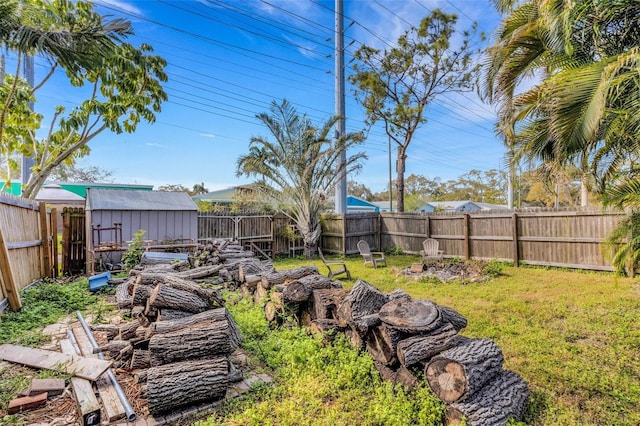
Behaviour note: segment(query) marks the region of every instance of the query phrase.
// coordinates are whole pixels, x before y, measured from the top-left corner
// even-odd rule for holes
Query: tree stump
[[[405,339],[398,343],[397,348],[397,356],[401,364],[408,367],[422,361],[427,360],[443,351],[455,346],[461,342],[453,338],[457,336],[455,328],[449,323],[445,323],[426,334],[412,336]]]
[[[503,358],[501,349],[490,339],[468,339],[460,345],[447,350],[432,358],[425,368],[425,377],[429,386],[436,396],[446,403],[452,403],[458,401],[464,401],[469,398],[481,388],[486,383],[495,377],[502,370]]]
[[[179,362],[149,369],[147,375],[148,403],[149,411],[155,415],[171,411],[181,407],[187,406],[206,401],[218,400],[224,397],[228,386],[229,363],[226,357],[217,357],[210,359]]]
[[[426,300],[412,300],[404,298],[400,298],[387,303],[380,308],[379,314],[381,321],[393,328],[409,333],[425,333],[430,331],[437,327],[441,320],[440,312],[437,306],[434,302]]]
[[[467,401],[453,403],[447,407],[446,412],[447,424],[454,425],[462,424],[462,419],[466,417],[466,424],[470,426],[505,426],[510,418],[521,421],[525,411],[527,399],[529,395],[528,385],[520,376],[513,372],[503,370],[482,388],[471,396]]]

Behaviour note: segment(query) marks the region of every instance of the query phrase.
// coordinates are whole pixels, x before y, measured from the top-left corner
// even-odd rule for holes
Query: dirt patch
[[[491,279],[492,275],[487,271],[491,262],[485,261],[460,261],[458,262],[437,262],[429,263],[423,266],[421,271],[417,272],[412,268],[407,268],[400,271],[400,273],[416,280],[436,280],[444,283],[452,281],[461,281],[465,283],[472,283],[485,281]]]

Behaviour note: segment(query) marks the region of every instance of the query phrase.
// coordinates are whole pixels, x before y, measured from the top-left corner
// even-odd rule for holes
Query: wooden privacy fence
[[[57,236],[57,218],[55,209],[48,211],[44,203],[0,194],[0,311],[8,304],[12,310],[18,310],[21,306],[19,291],[40,278],[57,276],[58,265]]]
[[[529,264],[599,270],[613,270],[601,252],[603,241],[625,216],[623,212],[598,209],[572,209],[570,210],[500,211],[465,213],[439,213],[417,214],[374,213],[339,215],[332,214],[323,216],[323,232],[321,246],[328,251],[350,254],[358,253],[356,245],[358,240],[363,239],[377,250],[389,250],[399,248],[408,253],[418,253],[425,238],[433,238],[438,240],[447,257],[510,260],[517,266],[521,262]]]

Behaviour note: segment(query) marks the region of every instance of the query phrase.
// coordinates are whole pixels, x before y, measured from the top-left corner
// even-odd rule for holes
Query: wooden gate
[[[62,229],[62,271],[63,275],[70,275],[81,274],[85,272],[86,260],[86,248],[85,213],[83,208],[78,208],[64,207],[62,215],[63,226]]]

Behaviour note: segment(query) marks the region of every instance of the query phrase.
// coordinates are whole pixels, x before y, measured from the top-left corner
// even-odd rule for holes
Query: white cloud
[[[205,138],[209,138],[212,139],[216,138],[216,135],[212,133],[201,133],[198,135]]]
[[[155,147],[164,148],[167,146],[158,143],[152,142],[146,142],[145,145],[151,147]]]
[[[143,15],[142,10],[128,2],[120,0],[101,0],[101,2],[122,10],[126,11],[126,12],[139,15]]]

